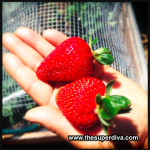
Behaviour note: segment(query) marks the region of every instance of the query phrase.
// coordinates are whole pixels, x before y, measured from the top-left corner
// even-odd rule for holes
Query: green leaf
[[[120,109],[118,113],[119,114],[123,114],[128,113],[133,109],[131,108],[128,108],[124,109]]]
[[[121,109],[125,109],[129,107],[131,103],[129,99],[123,96],[116,95],[112,95],[107,98],[111,99],[114,103],[115,102],[116,105]]]
[[[108,53],[103,53],[97,56],[95,56],[96,60],[98,60],[98,62],[104,65],[109,65],[113,63],[114,61],[114,59],[112,55]]]
[[[108,48],[104,47],[102,47],[94,51],[94,55],[98,55],[104,53],[111,53],[111,52]]]
[[[115,114],[116,116],[119,111],[119,107],[112,101],[108,98],[103,98],[102,100],[102,104],[101,115],[104,119],[108,120],[114,118]]]
[[[106,126],[110,126],[112,124],[110,124],[104,120],[104,119],[101,113],[101,109],[99,112],[98,110],[98,116],[102,124],[104,124]]]
[[[97,103],[99,106],[102,99],[101,95],[98,93],[95,98],[96,103]]]
[[[106,90],[105,95],[106,97],[110,96],[113,85],[115,80],[111,80],[106,86]]]
[[[97,41],[99,39],[95,38],[92,42],[91,45],[94,45]]]

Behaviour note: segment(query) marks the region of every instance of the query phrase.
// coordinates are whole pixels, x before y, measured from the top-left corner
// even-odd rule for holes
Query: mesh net
[[[129,20],[127,20],[128,14],[126,9],[124,9],[124,3],[117,2],[93,2],[95,3],[89,2],[78,2],[74,3],[70,2],[3,2],[3,33],[8,32],[14,32],[18,28],[22,26],[30,28],[42,35],[44,30],[49,29],[56,29],[62,32],[66,35],[70,37],[74,36],[78,36],[84,39],[88,44],[88,33],[92,33],[92,39],[98,37],[98,42],[91,48],[96,49],[100,47],[106,47],[111,50],[112,54],[115,58],[115,62],[111,66],[120,72],[124,75],[132,80],[139,85],[145,90],[147,91],[147,86],[145,76],[147,76],[146,72],[142,71],[143,67],[139,56],[142,55],[136,48],[136,41],[134,41],[130,32],[131,28],[130,27]],[[3,104],[2,108],[3,112],[3,128],[10,128],[17,123],[23,121],[22,117],[23,117],[26,111],[38,105],[33,101],[31,97],[26,94],[17,83],[13,80],[2,66],[3,79],[3,83],[2,87],[3,91]],[[4,47],[2,48],[3,53],[10,52]],[[27,122],[22,124],[28,127],[31,123]],[[21,125],[16,127],[17,129],[22,127]]]

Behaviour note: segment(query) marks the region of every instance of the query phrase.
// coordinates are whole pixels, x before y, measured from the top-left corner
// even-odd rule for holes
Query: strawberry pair
[[[56,95],[56,102],[59,108],[65,117],[73,124],[78,127],[83,128],[87,128],[92,126],[96,124],[100,119],[102,127],[107,135],[107,127],[111,125],[108,121],[113,118],[117,114],[122,112],[122,110],[129,110],[130,102],[126,97],[122,96],[114,95],[110,95],[114,80],[110,81],[107,86],[100,80],[94,77],[90,77],[93,71],[93,59],[96,59],[100,64],[107,65],[111,64],[115,60],[112,56],[110,51],[105,47],[94,50],[96,51],[91,50],[93,44],[97,43],[97,38],[92,41],[90,36],[89,41],[89,45],[82,39],[78,37],[71,37],[56,47],[56,49],[50,53],[47,57],[40,65],[37,69],[36,75],[39,79],[43,81],[74,81],[65,85],[59,89]]]

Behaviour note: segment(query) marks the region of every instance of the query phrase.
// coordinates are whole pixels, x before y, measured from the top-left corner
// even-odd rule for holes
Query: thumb
[[[68,139],[68,135],[80,135],[79,131],[76,130],[63,115],[60,110],[52,106],[41,106],[39,107],[33,108],[31,109],[25,114],[24,119],[25,119],[31,122],[35,122],[40,124],[49,130],[55,133],[60,136],[65,140],[74,146],[74,147],[79,148],[101,148],[105,147],[103,145],[104,143],[99,142],[95,141],[69,141]],[[110,146],[110,144],[106,144],[108,143],[106,141],[105,145],[106,147]]]
[[[63,115],[60,110],[54,107],[50,106],[40,106],[38,107],[30,109],[26,114],[25,113],[24,119],[28,120],[28,121],[41,124],[43,126],[49,130],[57,134],[63,138],[68,141],[68,137],[67,136],[72,133],[73,133],[77,132],[75,130]]]

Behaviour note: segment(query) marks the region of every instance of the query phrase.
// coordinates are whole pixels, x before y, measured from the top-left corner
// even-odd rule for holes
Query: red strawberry
[[[80,79],[66,85],[60,88],[56,98],[56,101],[59,108],[62,112],[64,116],[74,124],[77,126],[84,127],[89,127],[98,122],[98,118],[96,112],[95,114],[96,106],[95,98],[98,93],[100,93],[101,96],[105,96],[104,95],[106,89],[105,84],[101,81],[95,78],[91,77],[86,77],[81,79]]]
[[[55,50],[50,53],[47,57],[40,65],[37,69],[36,74],[38,78],[44,81],[49,81],[47,80],[56,81],[71,81],[84,77],[90,76],[93,71],[93,55],[101,63],[105,64],[109,64],[113,62],[113,58],[109,53],[111,52],[106,48],[102,48],[95,51],[92,51],[90,47],[95,43],[90,43],[89,45],[82,39],[78,37],[72,37],[66,40],[58,46],[57,46]],[[106,55],[110,57],[106,59]]]
[[[78,127],[83,128],[87,128],[92,126],[96,124],[99,120],[100,119],[103,125],[104,126],[102,127],[107,126],[111,125],[109,124],[105,121],[105,119],[107,120],[111,119],[118,113],[121,108],[125,109],[129,107],[130,102],[127,98],[115,95],[115,99],[114,101],[114,96],[109,96],[114,80],[108,83],[108,86],[104,86],[106,85],[100,80],[92,77],[86,77],[82,78],[67,84],[61,87],[56,95],[56,102],[59,108],[65,117],[73,124]],[[105,98],[102,99],[101,96],[104,96],[105,93]],[[121,99],[123,103],[117,102],[120,101],[121,101]]]

